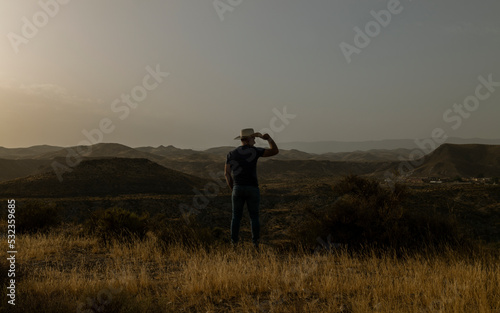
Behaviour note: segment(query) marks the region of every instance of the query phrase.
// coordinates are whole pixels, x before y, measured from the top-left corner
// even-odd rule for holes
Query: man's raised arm
[[[261,138],[268,141],[270,147],[269,149],[265,149],[263,156],[264,157],[270,157],[278,154],[279,152],[279,150],[276,144],[272,138],[267,134],[263,134]]]

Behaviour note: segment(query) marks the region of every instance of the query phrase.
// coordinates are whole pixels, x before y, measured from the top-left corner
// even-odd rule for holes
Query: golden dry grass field
[[[196,215],[198,222],[187,226],[176,207],[193,200],[192,196],[131,195],[116,197],[33,199],[20,199],[16,225],[21,229],[30,225],[34,228],[39,220],[54,224],[50,228],[34,231],[26,229],[16,235],[16,306],[7,305],[8,267],[6,243],[0,254],[0,281],[2,289],[0,312],[315,312],[500,312],[500,261],[498,250],[499,186],[433,186],[412,188],[406,200],[399,202],[376,185],[351,177],[342,185],[335,183],[333,188],[325,181],[304,184],[266,184],[262,186],[263,194],[261,222],[263,226],[261,251],[255,251],[249,243],[249,217],[244,217],[241,234],[243,245],[234,250],[227,242],[230,219],[229,195],[225,192],[213,197],[204,209]],[[368,237],[343,236],[350,244],[334,251],[328,251],[314,240],[302,248],[294,236],[300,236],[301,225],[325,241],[327,233],[321,233],[320,227],[339,225],[339,217],[348,234],[349,227],[355,227],[359,233],[367,234],[399,245],[397,249],[360,248],[352,244]],[[131,236],[122,236],[112,224],[102,224],[98,218],[85,220],[85,216],[116,205],[125,210],[105,211],[135,222],[126,226],[138,230]],[[348,213],[362,207],[355,217],[362,222],[344,222],[345,216],[332,214],[339,210]],[[434,247],[426,245],[405,249],[405,242],[414,244],[413,236],[438,244]],[[312,209],[322,217],[321,223],[311,224],[306,215],[306,208]],[[382,215],[373,215],[371,203],[382,203],[385,208]],[[398,211],[403,206],[406,212],[388,220],[384,214]],[[420,219],[405,219],[406,213],[418,212]],[[336,240],[344,233],[331,228]],[[0,229],[8,229],[3,217],[0,221]],[[60,222],[51,215],[63,214]],[[339,197],[339,190],[345,190],[345,194]],[[43,210],[41,215],[34,215],[37,210]],[[103,236],[103,231],[109,232],[111,236]],[[363,188],[352,188],[361,183]]]
[[[281,253],[271,248],[264,248],[259,254],[249,247],[242,247],[236,250],[223,246],[207,249],[187,248],[182,245],[165,246],[150,232],[143,240],[135,239],[128,243],[112,242],[102,246],[96,238],[76,237],[71,229],[62,229],[46,234],[21,235],[18,244],[22,249],[17,256],[20,280],[17,287],[18,291],[16,310],[6,306],[6,296],[2,297],[2,312],[500,312],[500,263],[491,256],[464,258],[450,251],[438,256],[427,256],[423,254],[409,254],[399,258],[389,254],[336,252],[332,253]],[[5,272],[5,259],[2,255],[2,272]]]

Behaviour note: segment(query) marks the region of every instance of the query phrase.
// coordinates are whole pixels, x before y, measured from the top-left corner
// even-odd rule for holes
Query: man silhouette
[[[231,233],[231,243],[235,246],[239,240],[239,233],[241,220],[245,203],[246,202],[251,222],[252,236],[252,241],[255,247],[258,248],[260,236],[259,209],[260,199],[260,192],[258,182],[256,168],[258,157],[268,157],[273,156],[279,153],[279,149],[273,139],[267,134],[255,133],[251,127],[246,129],[242,129],[239,136],[234,139],[241,139],[241,145],[235,149],[228,153],[225,168],[225,175],[226,181],[232,192],[232,210]],[[269,145],[269,149],[254,147],[255,143],[255,138],[261,138],[268,141]]]

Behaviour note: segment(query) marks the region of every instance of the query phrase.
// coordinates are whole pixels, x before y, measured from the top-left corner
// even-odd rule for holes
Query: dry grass
[[[97,239],[80,237],[68,231],[50,234],[18,235],[19,252],[17,256],[18,276],[16,308],[19,312],[500,312],[500,265],[494,257],[462,258],[452,252],[432,257],[415,255],[399,258],[386,254],[353,255],[345,251],[333,254],[311,255],[304,253],[281,254],[268,247],[257,253],[248,247],[242,247],[235,251],[223,246],[209,249],[188,249],[178,245],[166,247],[150,232],[145,239],[126,243],[115,242],[100,247]],[[3,295],[1,310],[6,311],[6,299]],[[7,266],[2,255],[2,271]]]

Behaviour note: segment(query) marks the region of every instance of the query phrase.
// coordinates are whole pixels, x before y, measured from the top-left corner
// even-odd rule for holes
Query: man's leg
[[[248,192],[249,196],[247,200],[247,205],[251,222],[252,234],[252,241],[255,246],[258,247],[260,238],[260,227],[259,216],[260,196],[260,192],[258,187],[251,187]]]
[[[245,201],[245,198],[243,192],[238,186],[234,186],[232,194],[232,210],[231,233],[231,240],[232,244],[237,244],[239,240],[239,235],[240,225],[243,213],[243,209]]]

